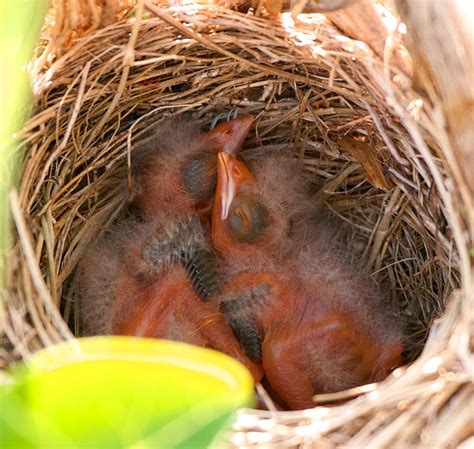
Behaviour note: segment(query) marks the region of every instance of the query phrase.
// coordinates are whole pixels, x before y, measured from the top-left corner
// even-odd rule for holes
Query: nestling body
[[[221,310],[228,319],[245,352],[253,360],[262,362],[266,377],[278,397],[294,410],[314,406],[313,394],[337,391],[381,379],[399,364],[402,347],[399,320],[378,289],[360,267],[351,264],[351,255],[333,241],[329,224],[311,207],[304,178],[291,161],[284,159],[272,158],[257,162],[252,173],[232,156],[220,153],[218,157],[218,180],[212,227],[213,245],[222,257],[228,282],[224,293],[221,297]]]
[[[245,116],[220,125],[208,134],[201,134],[194,125],[184,124],[177,129],[170,123],[162,130],[139,144],[133,159],[134,205],[141,216],[135,220],[121,220],[84,260],[81,267],[81,290],[84,330],[86,334],[109,333],[173,339],[216,349],[235,357],[248,367],[257,381],[262,377],[261,369],[251,362],[242,351],[230,328],[219,312],[217,302],[207,302],[216,293],[217,283],[214,261],[206,215],[212,204],[215,181],[216,151],[224,149],[234,153],[240,148],[253,120],[252,116]]]

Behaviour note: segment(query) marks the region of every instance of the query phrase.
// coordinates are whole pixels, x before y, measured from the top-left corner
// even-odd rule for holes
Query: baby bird
[[[264,371],[244,354],[230,327],[219,310],[218,302],[208,300],[218,296],[220,285],[215,259],[208,234],[209,230],[202,222],[198,215],[191,214],[173,222],[168,221],[164,222],[158,219],[150,220],[137,226],[125,249],[129,261],[119,266],[114,300],[112,306],[112,333],[116,334],[171,339],[217,350],[237,359],[247,367],[257,383],[261,378]]]
[[[190,122],[169,122],[156,134],[140,142],[134,153],[133,168],[135,191],[134,204],[146,221],[158,219],[169,228],[175,223],[178,227],[181,220],[193,214],[199,214],[205,226],[211,211],[216,183],[216,165],[217,153],[221,151],[235,155],[241,148],[249,132],[254,120],[253,115],[245,115],[220,124],[206,134],[202,133],[196,125]],[[205,276],[211,280],[209,261],[212,257],[211,252],[197,252],[191,260],[179,260],[186,268],[193,286],[201,299],[207,300],[211,294],[206,289]],[[169,247],[162,250],[168,251]],[[187,239],[186,234],[182,238]]]
[[[197,125],[190,122],[169,121],[145,139],[138,143],[134,150],[132,159],[134,202],[135,208],[141,212],[141,220],[151,217],[162,222],[196,212],[202,206],[208,209],[213,200],[216,178],[215,158],[218,151],[237,152],[245,139],[253,122],[251,114],[220,124],[206,134],[202,133]],[[79,268],[79,288],[82,299],[88,304],[82,304],[82,326],[86,335],[109,334],[111,330],[107,312],[111,307],[111,297],[108,293],[115,284],[119,264],[123,264],[127,246],[139,224],[139,219],[126,219],[122,218],[100,242],[83,259]]]
[[[204,137],[192,126],[173,134],[178,137],[172,142],[170,126],[161,134],[142,143],[137,150],[142,153],[134,161],[134,173],[136,185],[136,205],[141,213],[141,219],[121,219],[81,263],[80,272],[80,290],[84,333],[88,335],[107,334],[132,335],[177,340],[219,350],[237,359],[249,368],[256,381],[262,377],[262,370],[243,353],[228,324],[220,313],[216,302],[205,303],[217,294],[219,282],[216,270],[215,257],[211,246],[209,228],[201,209],[213,201],[213,191],[208,185],[215,185],[215,162],[217,150],[237,151],[248,133],[253,117],[245,116],[218,126]]]
[[[228,282],[220,300],[220,309],[227,318],[247,355],[255,362],[261,362],[271,389],[291,410],[313,407],[313,394],[334,392],[382,379],[401,362],[402,341],[399,320],[365,272],[352,264],[350,255],[332,239],[331,226],[310,203],[304,178],[293,162],[284,158],[268,158],[256,163],[251,172],[230,154],[218,153],[218,179],[212,221],[212,238],[215,249],[220,253]]]
[[[170,122],[163,125],[159,131],[139,143],[134,151],[132,160],[133,202],[143,216],[158,215],[162,217],[177,217],[192,210],[210,212],[216,184],[216,152],[223,151],[235,155],[242,145],[249,132],[254,119],[252,115],[244,115],[227,122],[223,122],[206,134],[202,133],[197,125],[191,122]]]

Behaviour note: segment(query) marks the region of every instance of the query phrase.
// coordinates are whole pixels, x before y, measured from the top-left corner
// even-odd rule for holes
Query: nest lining
[[[264,152],[291,151],[314,177],[315,201],[323,202],[350,227],[353,247],[371,266],[375,280],[388,286],[406,321],[407,361],[419,355],[433,320],[442,313],[452,292],[461,285],[463,267],[454,236],[463,225],[456,207],[459,195],[449,182],[450,174],[443,153],[446,137],[437,126],[435,113],[409,89],[404,73],[386,67],[366,46],[343,37],[319,15],[306,16],[298,30],[287,21],[277,24],[221,8],[205,9],[188,7],[177,13],[178,24],[156,18],[139,21],[125,19],[80,38],[71,49],[41,71],[36,78],[37,112],[22,130],[24,161],[18,198],[11,197],[21,243],[13,251],[11,284],[5,301],[6,319],[5,332],[13,351],[4,351],[3,363],[80,332],[73,286],[74,268],[94,240],[114,221],[127,201],[130,150],[140,134],[158,120],[173,114],[191,114],[206,127],[233,114],[253,113],[257,118],[255,133],[247,142],[244,157],[253,158]],[[418,441],[423,427],[426,441],[436,441],[440,430],[434,431],[434,419],[449,415],[452,397],[465,405],[468,388],[462,357],[446,345],[465,334],[465,326],[460,324],[462,307],[466,307],[466,294],[455,293],[441,323],[431,329],[430,338],[421,358],[407,369],[401,369],[370,393],[341,406],[293,414],[249,411],[240,414],[233,443],[253,446],[264,440],[275,447],[325,441],[330,448],[339,444],[368,445],[400,438],[392,429],[402,429],[406,445]],[[362,387],[337,396],[346,400],[373,387]],[[465,421],[459,420],[442,438],[455,435]],[[434,372],[423,368],[434,357],[440,357]],[[416,424],[408,425],[414,413],[420,416]],[[38,291],[44,277],[48,291]],[[319,397],[321,403],[335,398]],[[400,84],[390,82],[397,75]],[[22,228],[22,214],[28,225]],[[198,31],[203,38],[194,40]]]

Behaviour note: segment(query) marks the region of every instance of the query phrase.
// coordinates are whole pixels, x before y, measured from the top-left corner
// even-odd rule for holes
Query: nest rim
[[[261,20],[218,7],[211,10],[197,8],[194,16],[187,10],[176,15],[196,28],[222,21],[225,25],[213,35],[212,42],[232,53],[255,59],[254,65],[238,67],[242,62],[190,38],[158,18],[135,21],[125,19],[87,35],[38,76],[38,113],[30,119],[20,134],[25,140],[26,155],[19,195],[10,197],[20,243],[14,250],[10,291],[6,301],[6,314],[11,323],[21,323],[21,332],[11,324],[6,332],[17,352],[27,359],[28,352],[46,344],[73,336],[65,323],[73,317],[74,301],[66,300],[72,292],[59,292],[85,249],[98,230],[108,227],[126,200],[123,187],[133,141],[155,116],[169,110],[182,114],[200,108],[196,115],[208,125],[236,110],[257,115],[256,136],[248,142],[250,158],[263,148],[272,151],[290,146],[308,171],[323,180],[319,195],[339,215],[351,221],[367,241],[364,252],[378,273],[388,270],[390,265],[403,265],[404,279],[423,272],[419,267],[434,259],[442,260],[448,274],[435,282],[439,291],[427,293],[427,297],[445,309],[442,318],[433,325],[422,354],[412,365],[400,369],[373,390],[361,387],[344,393],[343,399],[362,396],[336,408],[366,425],[353,425],[324,406],[327,397],[320,397],[323,406],[300,414],[299,424],[283,412],[276,421],[286,426],[290,438],[298,427],[302,438],[328,438],[332,441],[375,443],[385,437],[370,427],[368,417],[383,409],[386,424],[403,413],[393,414],[388,409],[404,401],[419,404],[412,398],[416,385],[437,381],[435,374],[453,372],[462,390],[465,384],[465,360],[454,347],[469,335],[469,323],[461,318],[471,305],[473,287],[469,283],[471,266],[466,254],[463,214],[457,207],[460,196],[455,186],[441,187],[452,175],[442,156],[446,150],[444,131],[431,131],[435,113],[426,103],[411,115],[400,112],[418,98],[416,92],[386,82],[384,66],[369,49],[354,42],[337,40],[338,32],[319,17],[314,20],[325,55],[309,52],[300,42],[309,36],[283,28],[261,34]],[[263,423],[277,412],[242,411],[235,426],[234,443],[253,445],[255,433],[269,435]],[[404,245],[411,240],[409,228],[418,236],[412,246],[424,250],[422,263],[407,269]],[[156,87],[156,73],[172,87],[158,87],[147,105],[137,89],[142,85]],[[361,138],[378,148],[370,160],[363,163],[356,144]],[[405,218],[405,237],[391,247],[386,241]],[[344,137],[355,137],[352,149],[334,137],[334,129]],[[298,85],[305,72],[315,78],[306,91]],[[33,326],[37,334],[23,349],[17,349]],[[18,298],[26,298],[22,306],[33,316],[27,319],[18,310]],[[392,269],[387,276],[403,288],[403,282]],[[182,69],[187,91],[172,81],[178,79]],[[428,235],[432,246],[423,248],[419,235]],[[314,424],[324,417],[326,428],[315,431]],[[425,366],[435,359],[439,362],[434,373]],[[264,65],[275,65],[277,70],[257,72]],[[97,64],[109,51],[112,55],[109,63]],[[284,38],[294,46],[284,55]],[[323,84],[329,94],[312,93]],[[426,286],[420,283],[412,290],[426,292]],[[407,432],[405,441],[413,441],[415,431]],[[234,34],[246,37],[243,44],[237,43]],[[150,36],[161,26],[161,39]],[[417,211],[416,197],[422,195],[422,205]],[[74,218],[63,212],[72,205]],[[400,395],[392,392],[401,386],[407,386]],[[269,439],[277,445],[278,434],[271,434]],[[113,37],[120,44],[106,48]],[[431,280],[438,275],[424,267]],[[432,212],[425,205],[438,201]],[[134,98],[138,106],[131,107],[129,97]],[[425,424],[429,429],[433,422],[427,416]],[[442,257],[433,247],[445,249]],[[366,171],[373,168],[371,183]],[[73,165],[82,159],[80,171]],[[398,255],[391,261],[386,252]],[[325,105],[315,114],[315,105]],[[189,91],[202,93],[189,97]],[[126,58],[133,62],[127,69]],[[311,133],[320,137],[311,141]],[[58,225],[63,233],[55,234]]]

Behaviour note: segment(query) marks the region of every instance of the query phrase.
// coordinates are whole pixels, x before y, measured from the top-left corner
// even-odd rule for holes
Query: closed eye
[[[258,239],[266,232],[268,225],[268,213],[266,208],[258,201],[252,198],[241,195],[237,197],[226,221],[229,230],[232,237],[241,243],[251,243]]]
[[[185,190],[191,198],[197,201],[204,201],[211,197],[215,189],[216,184],[215,159],[212,155],[202,154],[190,159],[185,165],[182,171],[181,180]]]

